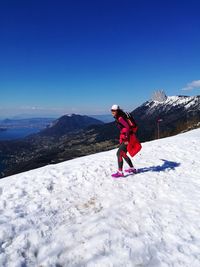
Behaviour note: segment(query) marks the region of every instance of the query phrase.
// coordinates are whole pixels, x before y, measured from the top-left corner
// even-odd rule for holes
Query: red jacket
[[[120,145],[122,142],[126,142],[129,141],[130,133],[130,127],[129,125],[123,117],[119,117],[117,120],[119,124],[118,125],[119,129],[120,127]]]
[[[118,122],[118,126],[120,129],[120,144],[123,142],[128,142],[127,149],[127,150],[132,157],[136,155],[141,149],[142,147],[134,132],[131,129],[129,125],[123,117],[119,117],[117,120]]]

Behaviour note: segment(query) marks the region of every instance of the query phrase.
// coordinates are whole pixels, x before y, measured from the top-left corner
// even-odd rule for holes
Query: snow
[[[166,100],[162,102],[156,101],[151,102],[148,104],[151,104],[151,108],[154,108],[158,106],[165,105],[174,106],[174,107],[178,105],[184,105],[186,109],[187,109],[196,104],[198,104],[198,97],[196,96],[190,96],[186,97],[182,96],[168,96]]]
[[[199,148],[200,136],[200,128],[189,132],[172,137],[144,143],[141,152],[134,158],[133,162],[140,172],[135,175],[130,175],[120,179],[113,179],[110,175],[117,168],[116,157],[116,150],[96,154],[41,168],[5,178],[0,180],[0,266],[7,267],[39,267],[84,266],[91,267],[146,266],[150,267],[185,266],[200,267],[200,152]]]
[[[157,101],[149,101],[143,104],[143,106],[147,106],[148,108],[149,109],[145,112],[149,115],[153,114],[157,109],[157,112],[167,112],[178,106],[182,106],[185,110],[189,112],[193,110],[193,111],[197,111],[200,107],[200,100],[199,96],[168,96],[165,101],[161,102]],[[192,106],[194,108],[191,110]]]

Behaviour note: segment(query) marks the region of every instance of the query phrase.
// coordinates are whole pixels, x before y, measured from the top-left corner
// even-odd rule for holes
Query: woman
[[[120,144],[119,148],[117,152],[118,164],[118,170],[116,173],[112,174],[112,177],[116,178],[120,177],[124,177],[123,170],[123,157],[129,166],[129,168],[125,171],[129,173],[136,173],[136,169],[134,167],[130,158],[128,157],[127,152],[128,152],[133,156],[140,151],[141,147],[141,145],[130,126],[129,125],[126,119],[126,115],[122,109],[117,105],[113,105],[111,109],[112,114],[115,119],[117,123],[117,125],[120,130]],[[129,151],[130,148],[130,153]]]

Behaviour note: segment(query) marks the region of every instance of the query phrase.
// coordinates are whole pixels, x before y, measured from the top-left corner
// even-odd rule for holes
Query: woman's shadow
[[[172,170],[176,170],[174,169],[180,166],[180,163],[175,162],[162,159],[160,159],[164,162],[163,163],[162,165],[147,167],[141,168],[138,169],[138,173],[151,172],[159,172],[167,170],[165,169]]]

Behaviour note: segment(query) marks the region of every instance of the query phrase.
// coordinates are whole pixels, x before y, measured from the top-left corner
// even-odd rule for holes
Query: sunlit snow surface
[[[200,128],[180,135],[155,141],[144,143],[143,148],[133,161],[140,173],[119,179],[113,179],[110,174],[117,169],[116,150],[100,153],[45,167],[5,178],[0,181],[0,266],[11,267],[44,267],[48,266],[55,267],[68,266],[72,267],[85,266],[89,267],[148,266],[172,266],[176,267],[181,266],[200,267],[200,148]]]

